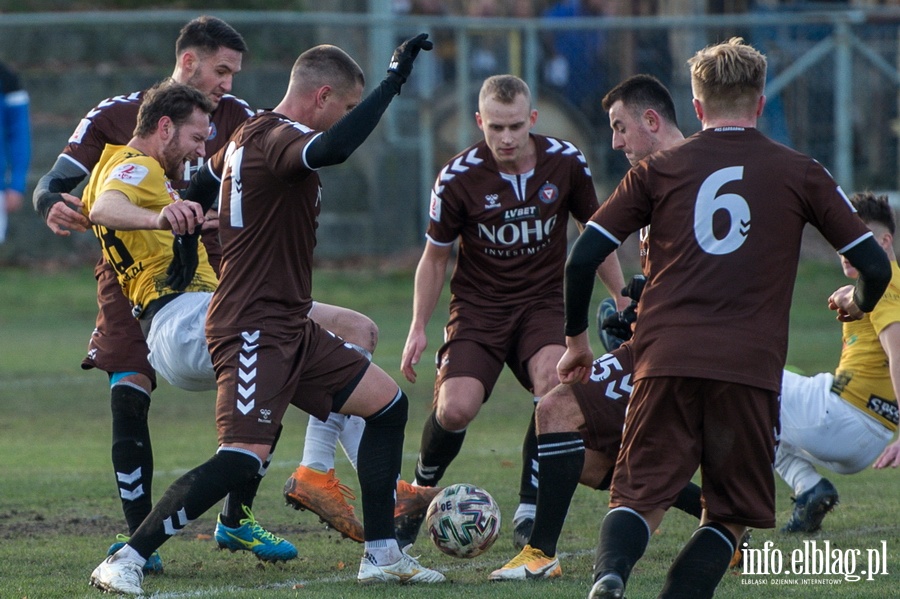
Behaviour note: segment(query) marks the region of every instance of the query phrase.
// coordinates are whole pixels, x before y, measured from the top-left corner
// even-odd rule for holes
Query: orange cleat
[[[309,510],[319,516],[320,520],[344,536],[360,543],[364,542],[364,531],[362,523],[355,517],[354,508],[346,501],[357,499],[352,491],[336,477],[334,469],[330,469],[327,473],[318,472],[301,464],[286,482],[284,488],[284,496],[288,504],[299,510]]]

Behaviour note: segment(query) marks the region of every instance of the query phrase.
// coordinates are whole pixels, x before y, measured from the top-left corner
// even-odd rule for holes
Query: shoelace
[[[263,528],[255,519],[250,509],[246,506],[242,506],[243,510],[248,517],[240,521],[240,525],[246,525],[250,526],[254,536],[258,537],[276,544],[280,543],[283,539]]]
[[[530,551],[523,551],[506,565],[510,568],[513,568],[525,565],[537,559],[549,559],[538,549],[530,548]]]
[[[326,489],[336,488],[341,495],[347,500],[355,500],[356,496],[349,487],[341,483],[339,478],[333,477],[325,485]],[[352,514],[354,511],[352,505],[346,504],[347,511]]]

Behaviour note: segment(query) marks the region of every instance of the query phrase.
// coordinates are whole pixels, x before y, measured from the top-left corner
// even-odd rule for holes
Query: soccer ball
[[[443,489],[432,501],[426,513],[426,523],[429,535],[438,549],[448,555],[459,558],[472,558],[488,550],[494,543],[499,535],[501,519],[499,506],[487,491],[471,484],[454,484]]]

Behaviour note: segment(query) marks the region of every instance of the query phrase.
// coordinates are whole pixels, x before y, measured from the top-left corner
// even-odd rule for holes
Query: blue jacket
[[[25,194],[26,180],[31,154],[31,140],[29,114],[29,97],[27,91],[23,89],[18,76],[5,65],[0,62],[0,190],[12,189]]]

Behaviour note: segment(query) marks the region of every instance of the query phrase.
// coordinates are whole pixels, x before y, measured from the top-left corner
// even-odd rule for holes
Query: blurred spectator
[[[472,37],[473,40],[470,59],[470,77],[475,80],[481,80],[508,70],[508,59],[506,46],[507,40],[505,33],[488,31],[475,33]],[[463,6],[466,17],[487,18],[504,16],[500,3],[496,0],[463,0]]]
[[[543,66],[544,83],[556,89],[591,119],[600,110],[600,100],[607,89],[607,75],[604,63],[604,55],[607,43],[607,32],[595,29],[553,30],[547,44],[547,53]],[[607,16],[612,12],[614,3],[607,0],[558,0],[543,13],[544,17],[562,18]]]
[[[29,97],[18,76],[6,65],[0,62],[0,140],[0,243],[5,241],[7,226],[7,213],[18,211],[22,206],[26,183],[26,177],[31,155],[31,142],[29,112]]]

